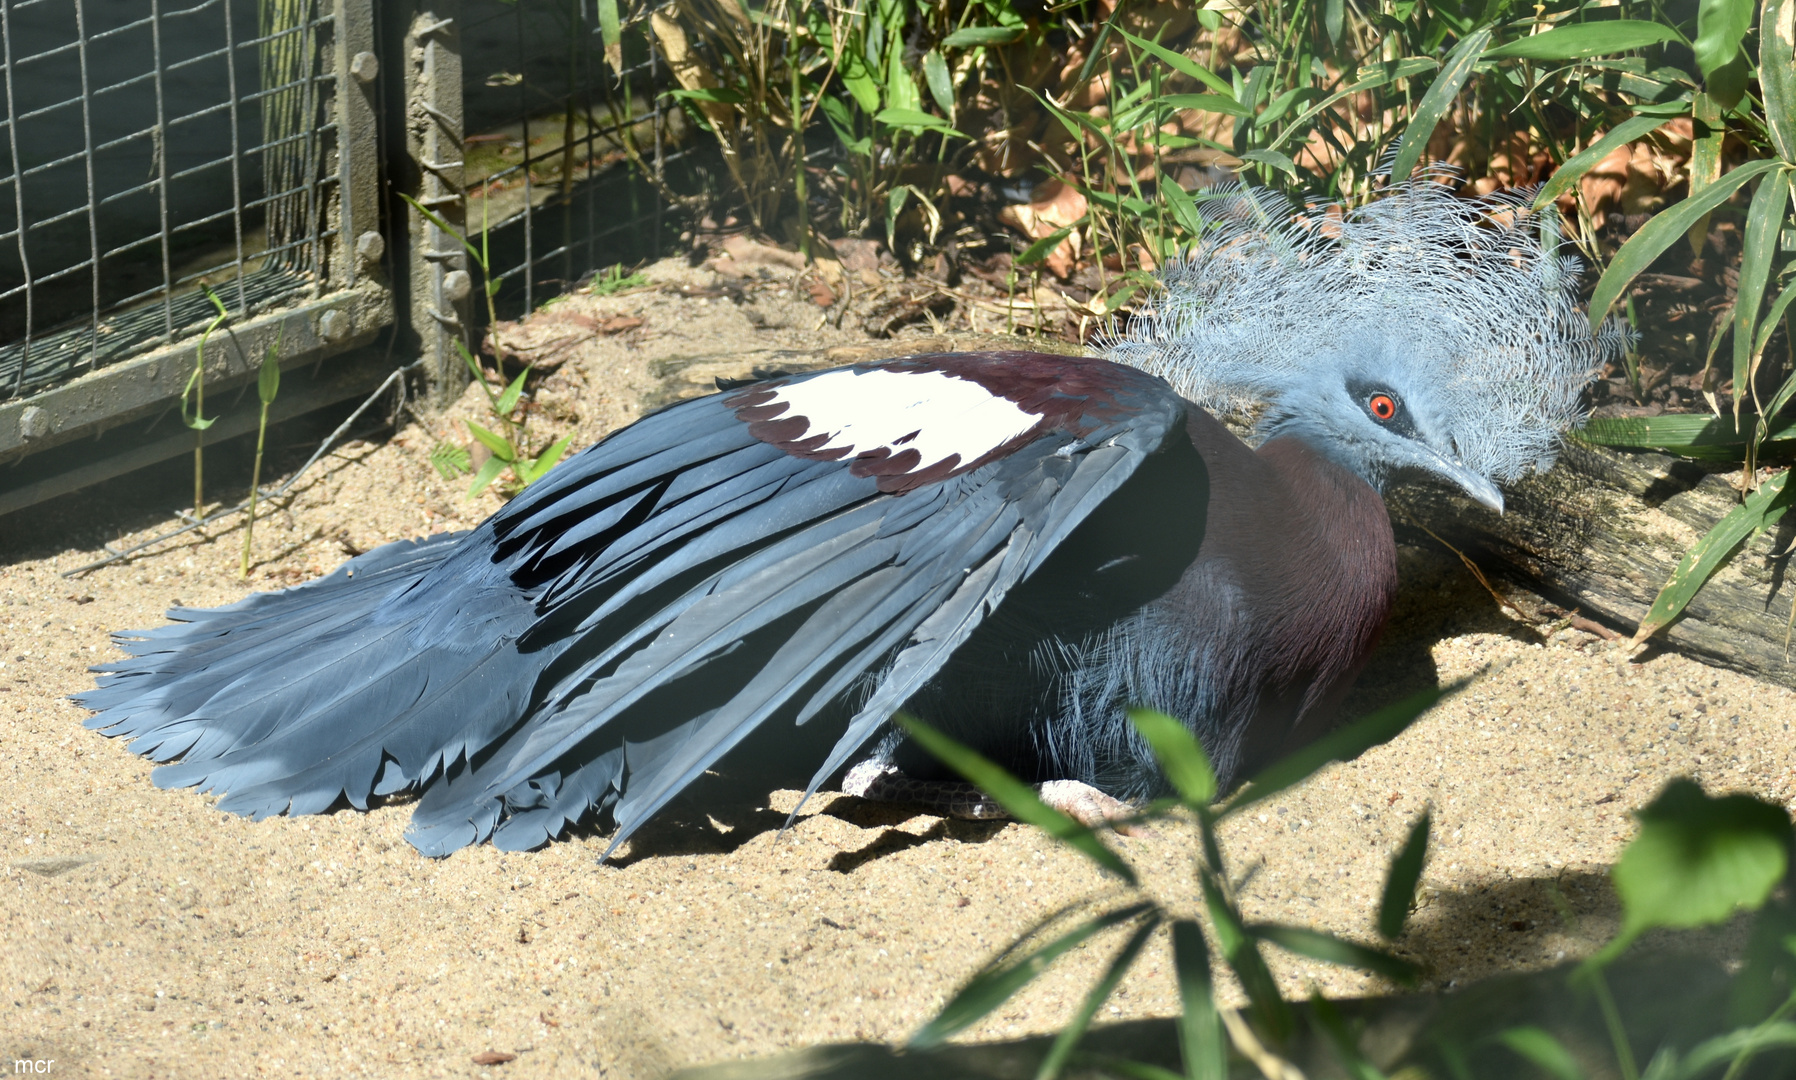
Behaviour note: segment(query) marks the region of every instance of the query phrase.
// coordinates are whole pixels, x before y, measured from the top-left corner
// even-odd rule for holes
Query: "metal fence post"
[[[361,278],[380,269],[385,248],[379,220],[378,125],[376,95],[379,63],[375,48],[373,0],[334,0],[334,69],[337,74],[335,105],[338,133],[338,235],[330,250],[328,277],[338,287],[354,287]]]
[[[465,237],[466,233],[463,175],[464,142],[458,0],[433,0],[430,9],[416,12],[403,39],[405,109],[403,114],[409,177],[412,197]],[[407,264],[397,271],[409,276],[409,321],[420,343],[433,401],[441,406],[453,400],[469,377],[456,344],[470,345],[468,315],[472,282],[460,236],[445,231],[409,205],[406,209]]]

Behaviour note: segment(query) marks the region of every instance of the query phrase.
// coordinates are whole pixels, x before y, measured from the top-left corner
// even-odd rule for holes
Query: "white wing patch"
[[[876,370],[834,373],[780,387],[767,404],[782,403],[789,407],[779,418],[804,416],[809,422],[805,438],[827,433],[830,441],[818,451],[847,448],[850,457],[885,447],[894,455],[910,448],[920,453],[919,471],[957,454],[962,467],[1029,431],[1042,420],[975,382],[936,371],[899,372]]]

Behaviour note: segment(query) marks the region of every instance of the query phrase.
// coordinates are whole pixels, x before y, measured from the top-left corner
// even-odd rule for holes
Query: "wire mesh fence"
[[[333,30],[330,4],[322,0],[0,0],[0,44],[3,48],[5,112],[0,118],[0,225],[0,401],[24,395],[196,332],[216,314],[213,297],[239,319],[326,287],[324,248],[336,235],[330,213],[335,122],[326,108],[336,79],[324,47]]]
[[[466,120],[465,156],[466,218],[470,231],[488,230],[492,276],[502,281],[497,298],[502,316],[529,310],[604,267],[660,254],[670,222],[665,194],[669,175],[679,175],[693,154],[682,115],[659,98],[668,74],[643,34],[627,34],[616,71],[606,60],[593,5],[585,0],[463,0],[463,102]]]

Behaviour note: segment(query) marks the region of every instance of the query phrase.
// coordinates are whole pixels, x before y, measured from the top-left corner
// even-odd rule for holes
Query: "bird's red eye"
[[[1372,396],[1368,401],[1369,410],[1375,418],[1381,421],[1387,421],[1393,418],[1397,409],[1397,405],[1395,401],[1390,395],[1381,393]]]

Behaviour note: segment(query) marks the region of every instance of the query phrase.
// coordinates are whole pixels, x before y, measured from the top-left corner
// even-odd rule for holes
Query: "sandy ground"
[[[157,625],[169,604],[213,605],[325,572],[354,549],[474,523],[498,504],[439,478],[426,463],[430,447],[476,410],[471,397],[449,416],[409,423],[391,440],[342,446],[257,526],[257,564],[247,584],[236,576],[241,531],[220,527],[75,579],[60,573],[97,557],[102,542],[133,541],[166,529],[189,488],[181,466],[140,475],[0,522],[0,1060],[41,1061],[52,1076],[658,1076],[673,1068],[835,1040],[903,1038],[995,950],[1057,907],[1110,888],[1087,866],[1023,826],[953,822],[823,794],[783,833],[791,791],[756,804],[678,805],[603,866],[603,835],[581,834],[530,855],[475,848],[432,862],[402,841],[408,806],[252,823],[214,811],[205,797],[153,788],[147,763],[80,725],[86,714],[64,698],[91,684],[85,667],[113,656],[108,630]],[[1789,801],[1796,790],[1792,692],[1667,654],[1636,662],[1600,639],[1569,628],[1547,637],[1506,617],[1463,571],[1428,552],[1407,552],[1401,609],[1352,706],[1362,710],[1434,680],[1485,673],[1391,744],[1327,770],[1224,830],[1249,917],[1290,921],[1368,939],[1385,863],[1418,812],[1434,807],[1437,837],[1417,913],[1399,951],[1426,964],[1433,987],[1586,955],[1616,926],[1605,871],[1632,833],[1631,813],[1676,775]],[[633,416],[644,397],[677,395],[749,357],[768,366],[860,340],[824,324],[809,296],[770,285],[737,300],[705,272],[662,270],[662,290],[563,300],[524,339],[559,367],[543,389],[536,430],[592,438]],[[1077,953],[974,1034],[1000,1038],[1055,1028],[1115,945],[1103,939]],[[1191,905],[1190,836],[1177,826],[1118,843],[1159,897]],[[1125,983],[1108,1015],[1136,1018],[1173,1012],[1171,977],[1158,951]],[[1378,992],[1376,980],[1280,955],[1275,967],[1286,994]]]

